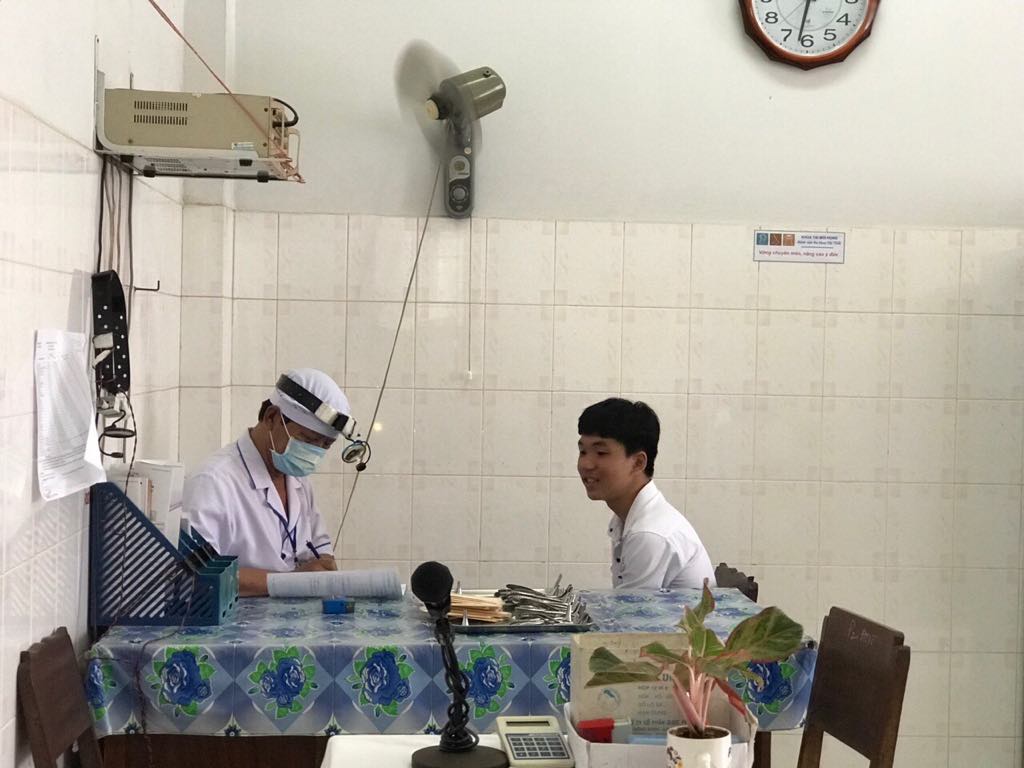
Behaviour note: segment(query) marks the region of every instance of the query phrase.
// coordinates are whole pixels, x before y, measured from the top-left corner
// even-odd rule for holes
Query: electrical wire
[[[416,272],[435,197],[443,163],[439,163],[435,175],[424,221],[424,226],[419,238],[402,305],[392,345],[384,375],[368,430],[366,443],[368,450],[387,381],[396,350],[401,328]],[[348,515],[352,499],[361,473],[357,472],[348,496],[334,542],[334,547],[336,554],[340,552],[339,547],[341,532]]]
[[[127,243],[129,270],[129,289],[127,301],[127,312],[126,325],[129,332],[130,332],[133,315],[133,310],[135,271],[133,253],[133,230],[132,226],[133,216],[133,199],[134,181],[135,175],[129,171],[127,215]]]
[[[106,158],[104,157],[101,167],[99,197],[99,219],[97,237],[97,255],[95,272],[97,273],[101,271],[103,248],[104,200],[104,193],[107,167]]]
[[[291,127],[297,124],[299,120],[297,110],[285,101],[275,97],[273,100],[282,105],[292,112],[293,116],[291,120],[280,123],[273,123],[277,127]]]

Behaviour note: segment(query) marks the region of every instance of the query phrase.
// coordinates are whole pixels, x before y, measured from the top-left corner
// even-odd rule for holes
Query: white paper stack
[[[327,597],[342,596],[360,598],[401,598],[402,589],[397,568],[380,568],[382,569],[277,573],[268,575],[268,592],[271,597]]]

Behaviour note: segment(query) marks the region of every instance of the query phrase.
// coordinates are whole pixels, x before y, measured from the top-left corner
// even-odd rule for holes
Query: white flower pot
[[[687,726],[677,726],[668,730],[667,735],[666,764],[667,768],[731,768],[731,733],[723,727],[707,726],[705,730],[706,738],[695,738],[689,735]]]

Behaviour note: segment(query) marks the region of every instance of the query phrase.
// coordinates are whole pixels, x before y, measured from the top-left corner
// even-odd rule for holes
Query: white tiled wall
[[[559,572],[580,586],[607,583],[606,507],[588,501],[575,478],[575,421],[584,406],[613,393],[647,400],[660,414],[664,428],[655,479],[699,529],[712,555],[756,574],[764,602],[780,604],[815,634],[830,605],[843,605],[903,629],[914,651],[898,764],[1009,766],[1021,758],[1022,450],[1024,443],[1024,336],[1024,232],[851,230],[845,265],[755,264],[750,257],[753,226],[431,219],[374,434],[374,458],[359,482],[340,543],[345,563],[394,562],[405,572],[425,558],[446,559],[467,585],[551,582]],[[347,388],[362,425],[368,426],[391,346],[422,220],[355,215],[235,214],[220,208],[186,207],[182,328],[223,328],[183,342],[181,452],[190,465],[250,424],[279,371],[290,365],[320,365]],[[355,474],[335,460],[317,480],[323,506],[335,525]],[[835,746],[828,765],[856,765]],[[780,761],[795,742],[780,737]]]

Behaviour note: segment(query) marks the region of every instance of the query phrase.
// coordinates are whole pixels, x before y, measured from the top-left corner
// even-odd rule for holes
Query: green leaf
[[[724,650],[723,644],[711,630],[702,626],[697,629],[691,630],[689,634],[690,649],[691,655],[697,659],[716,656]]]
[[[215,668],[211,665],[207,663],[200,663],[199,666],[200,671],[200,675],[203,680],[208,680],[213,676],[215,672]]]
[[[355,661],[354,664],[354,670],[357,676],[361,676],[361,673],[366,665],[366,661]]]
[[[288,708],[277,706],[275,716],[276,719],[282,719],[288,716],[290,712]]]
[[[483,657],[490,658],[495,658],[495,651],[493,646],[484,646],[483,654],[482,652]]]
[[[162,670],[167,663],[161,661],[154,661],[153,666],[154,672],[158,675],[162,674]]]
[[[477,705],[474,709],[474,717],[479,719],[483,717],[487,714],[487,710]]]
[[[768,662],[781,660],[788,657],[799,648],[803,635],[802,627],[777,608],[773,606],[763,610],[755,616],[749,617],[736,626],[729,635],[725,645],[726,650],[740,661]]]
[[[661,676],[661,667],[647,662],[620,662],[619,664],[605,669],[597,673],[586,683],[584,687],[592,687],[623,683],[658,681]]]
[[[297,700],[293,700],[290,707],[290,711],[293,713],[297,713],[303,711],[304,708],[302,703]]]
[[[784,680],[790,680],[794,675],[796,670],[794,666],[786,662],[781,662],[779,666]]]
[[[248,689],[247,693],[251,696],[257,693],[258,689],[257,687],[253,687],[249,689]]]
[[[272,651],[273,664],[275,668],[281,659],[285,658],[285,652],[279,649],[276,649]]]
[[[181,709],[187,714],[194,717],[198,714],[198,703],[195,701],[188,702],[190,703]]]
[[[94,720],[102,720],[106,715],[107,711],[106,707],[101,707],[94,710]]]
[[[480,659],[483,655],[477,650],[471,649],[469,653],[469,657],[470,663],[473,663]]]
[[[360,692],[359,701],[360,705],[366,705],[370,703],[370,700],[367,695],[364,688]]]
[[[511,676],[512,672],[512,667],[508,664],[502,664],[499,668],[501,674],[503,678],[507,678]]]
[[[198,659],[199,662],[203,662],[208,661],[209,655],[204,653]]]
[[[640,653],[641,657],[650,658],[663,664],[675,664],[684,662],[684,658],[669,650],[661,642],[656,642],[647,645],[641,648]]]
[[[393,701],[382,709],[384,712],[393,717],[398,717],[398,701]]]
[[[264,708],[268,713],[276,710],[277,708],[276,701],[271,701],[266,704]]]
[[[257,663],[256,672],[262,675],[262,673],[268,671],[269,667],[265,661],[261,661]]]
[[[255,671],[249,675],[248,678],[251,682],[258,684],[262,678],[262,674],[257,671]]]
[[[494,713],[499,711],[501,707],[500,703],[497,698],[492,698],[488,704],[487,711],[491,713]]]
[[[695,611],[693,612],[698,622],[702,625],[705,618],[714,611],[715,605],[715,600],[705,580],[702,592],[702,598]]]
[[[603,646],[594,650],[588,662],[589,670],[596,673],[601,672],[623,663],[616,655]]]
[[[504,697],[508,690],[508,685],[503,681],[496,694],[500,697]]]
[[[299,655],[298,649],[294,646],[289,646],[285,651],[285,658],[294,658],[298,659]]]
[[[551,675],[556,675],[557,671],[560,666],[561,662],[557,660],[553,660],[548,662],[548,668]]]
[[[303,672],[306,679],[311,680],[315,679],[316,669],[314,665],[303,666]]]

